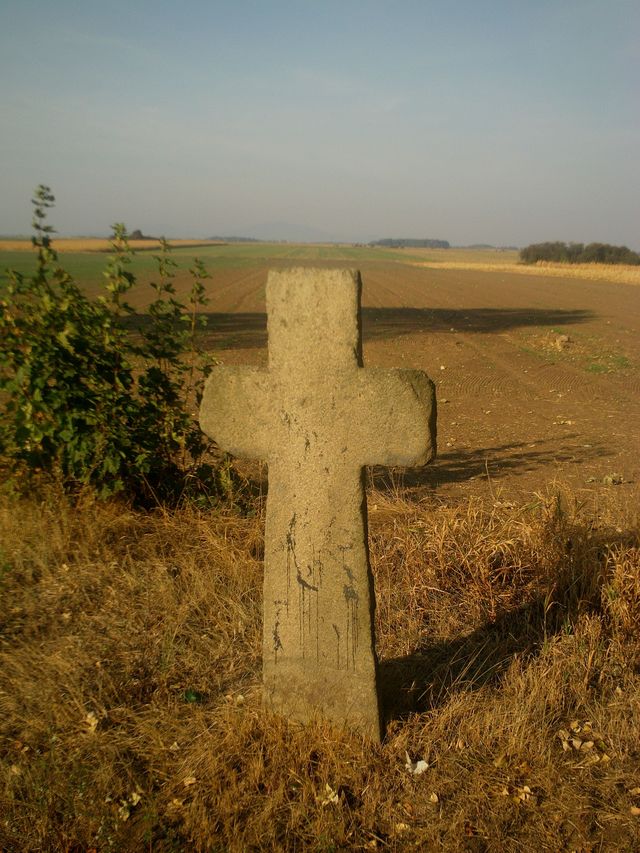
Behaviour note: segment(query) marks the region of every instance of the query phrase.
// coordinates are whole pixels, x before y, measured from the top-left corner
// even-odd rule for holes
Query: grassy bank
[[[303,729],[262,712],[260,705],[262,507],[251,518],[226,510],[145,514],[88,500],[74,508],[56,494],[38,502],[4,498],[0,510],[0,846],[5,851],[112,850],[116,851],[379,850],[636,850],[640,829],[640,637],[640,555],[637,519],[616,507],[580,508],[569,493],[549,493],[524,506],[472,502],[461,505],[413,504],[377,493],[370,496],[371,554],[378,600],[377,633],[388,733],[381,748],[321,722]],[[429,765],[421,775],[409,772],[406,754]]]

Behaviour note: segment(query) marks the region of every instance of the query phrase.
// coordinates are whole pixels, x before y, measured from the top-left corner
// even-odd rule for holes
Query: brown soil
[[[628,284],[462,270],[427,269],[391,264],[362,265],[364,365],[424,368],[438,386],[438,460],[426,469],[393,473],[393,481],[455,499],[472,491],[500,501],[533,494],[557,479],[572,486],[580,498],[589,499],[615,489],[623,503],[638,495],[640,475],[637,450],[640,431],[640,290]],[[266,364],[265,269],[227,271],[217,275],[211,287],[211,343],[225,363]],[[623,482],[606,482],[620,474]]]

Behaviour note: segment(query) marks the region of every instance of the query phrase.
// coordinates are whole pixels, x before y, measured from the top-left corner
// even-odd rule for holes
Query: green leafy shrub
[[[47,212],[55,200],[47,186],[39,186],[34,196],[33,241],[37,256],[35,272],[29,277],[10,271],[7,290],[0,302],[0,398],[4,404],[0,420],[0,455],[15,475],[43,472],[59,476],[70,491],[89,484],[102,498],[121,491],[139,500],[175,500],[189,483],[203,483],[210,470],[201,461],[211,446],[189,411],[198,405],[211,360],[198,346],[198,331],[206,320],[198,311],[207,302],[203,280],[209,276],[199,260],[190,271],[193,280],[186,305],[177,299],[173,281],[177,269],[165,240],[157,257],[157,280],[151,283],[154,293],[145,318],[137,316],[125,298],[137,281],[130,268],[132,257],[124,224],[113,226],[112,253],[105,272],[105,292],[96,300],[89,299],[61,266],[51,242],[53,228],[46,223]]]

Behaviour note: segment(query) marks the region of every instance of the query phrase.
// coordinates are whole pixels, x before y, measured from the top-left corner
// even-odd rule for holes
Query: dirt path
[[[632,500],[639,494],[640,380],[640,288],[623,284],[473,271],[425,269],[398,265],[362,264],[364,355],[366,365],[420,367],[437,382],[439,406],[439,458],[429,469],[404,473],[404,481],[450,497],[478,491],[503,499],[539,491],[554,479],[570,485],[581,497],[616,490],[619,500]],[[227,363],[266,363],[266,326],[264,292],[267,269],[229,271],[217,276],[211,287],[211,344]],[[612,486],[602,481],[613,474],[620,474],[625,482]]]

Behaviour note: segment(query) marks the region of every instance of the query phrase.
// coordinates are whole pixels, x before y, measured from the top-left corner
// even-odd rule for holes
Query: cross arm
[[[270,379],[268,371],[252,367],[219,365],[213,368],[206,382],[200,409],[199,419],[202,431],[214,439],[221,449],[238,457],[268,459],[271,433]]]
[[[434,384],[422,370],[366,368],[358,370],[359,385],[358,418],[355,427],[363,453],[362,464],[369,465],[377,464],[407,466],[424,465],[436,456],[436,397]]]

